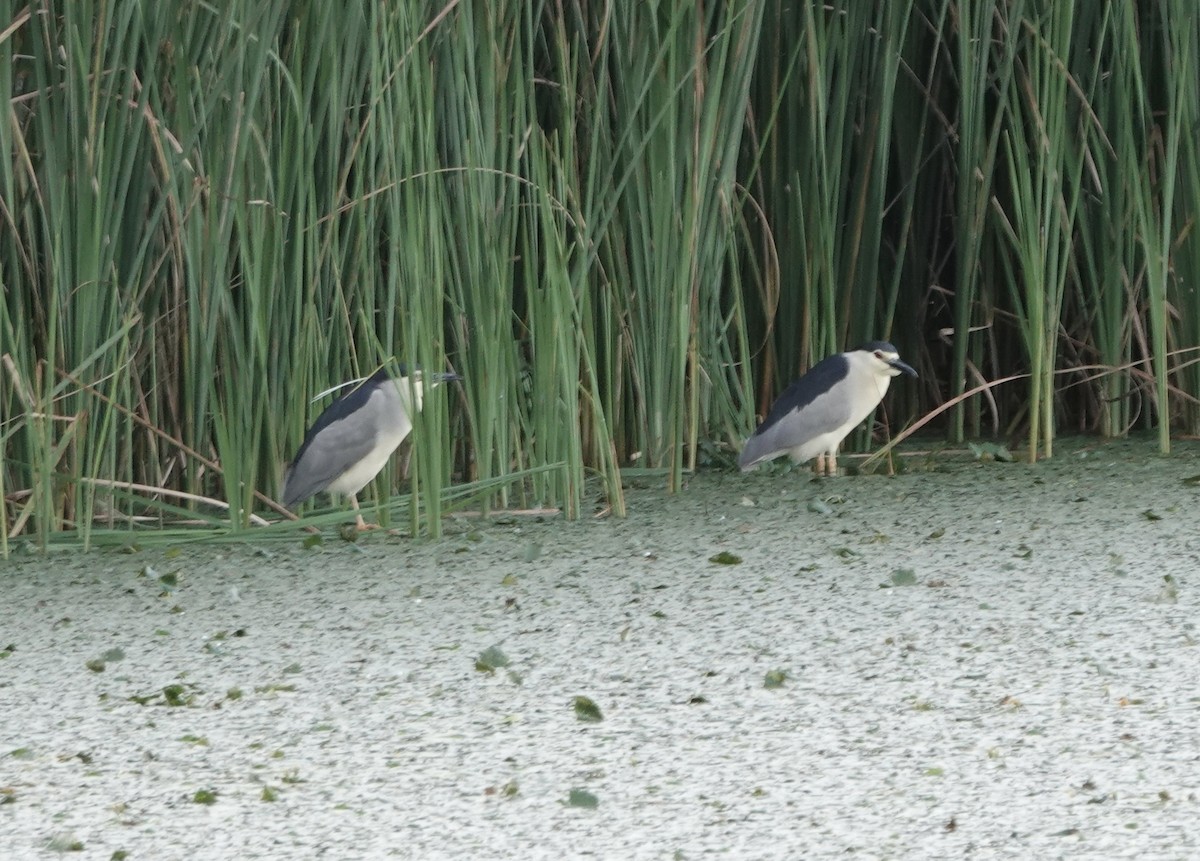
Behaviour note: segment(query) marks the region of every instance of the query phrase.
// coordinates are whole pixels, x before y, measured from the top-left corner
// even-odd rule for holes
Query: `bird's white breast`
[[[327,490],[331,492],[349,495],[356,494],[379,473],[400,444],[411,432],[412,424],[403,405],[409,400],[408,392],[402,390],[399,398],[381,391],[372,394],[371,400],[379,404],[371,404],[386,412],[385,420],[381,422],[370,452],[329,484]],[[420,391],[417,395],[419,405]]]

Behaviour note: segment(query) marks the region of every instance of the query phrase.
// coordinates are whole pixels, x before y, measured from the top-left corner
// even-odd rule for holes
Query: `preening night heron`
[[[874,410],[886,394],[892,377],[905,373],[916,378],[915,370],[901,360],[895,347],[888,342],[872,341],[854,350],[826,357],[788,387],[775,402],[764,420],[747,442],[737,460],[741,469],[747,471],[757,464],[787,454],[799,465],[817,456],[816,472],[822,474],[828,457],[828,475],[836,474],[836,451],[843,439]]]
[[[424,390],[440,382],[462,379],[458,375],[447,373],[422,374],[421,370],[414,370],[411,381],[402,365],[394,378],[385,366],[327,407],[308,431],[285,476],[282,502],[290,509],[322,491],[350,496],[358,528],[367,528],[358,507],[357,493],[380,472],[392,454],[412,430],[412,413],[422,408]]]

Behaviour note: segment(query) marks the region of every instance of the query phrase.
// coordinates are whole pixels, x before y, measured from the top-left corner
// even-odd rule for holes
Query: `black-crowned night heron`
[[[826,357],[788,387],[774,403],[765,419],[746,443],[738,459],[741,470],[747,471],[759,463],[787,454],[799,465],[817,456],[816,472],[820,475],[828,466],[828,475],[836,474],[836,451],[843,439],[874,410],[886,394],[892,377],[905,373],[916,378],[915,370],[901,360],[895,347],[888,342],[872,341],[853,350]]]
[[[308,431],[285,476],[282,502],[291,509],[321,491],[349,496],[354,509],[358,529],[367,528],[358,507],[357,493],[380,472],[392,454],[412,430],[412,413],[422,408],[424,390],[440,382],[461,379],[458,375],[447,373],[422,374],[421,370],[414,370],[411,380],[402,365],[395,378],[385,366],[328,406]]]

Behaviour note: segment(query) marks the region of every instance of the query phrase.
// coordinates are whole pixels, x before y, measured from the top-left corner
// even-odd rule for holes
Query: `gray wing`
[[[377,419],[384,406],[382,393],[374,392],[358,410],[324,421],[324,413],[309,432],[285,478],[282,502],[289,508],[326,489],[332,482],[372,451],[377,441]]]
[[[789,392],[785,392],[779,400],[784,402],[773,407],[767,419],[748,440],[737,460],[741,469],[747,470],[759,462],[780,456],[840,427],[852,419],[852,405],[844,398],[833,397],[828,391],[818,395],[805,404],[787,410],[787,400]],[[805,460],[820,452],[814,451],[800,458]]]

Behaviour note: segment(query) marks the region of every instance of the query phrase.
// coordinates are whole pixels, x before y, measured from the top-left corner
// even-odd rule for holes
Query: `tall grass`
[[[987,218],[995,193],[998,156],[1002,134],[1009,124],[1008,101],[1002,95],[1010,91],[1020,27],[1020,15],[1005,15],[1005,6],[991,0],[980,3],[954,2],[948,16],[954,48],[954,78],[957,94],[951,138],[955,169],[953,190],[955,202],[952,353],[948,393],[953,402],[968,388],[968,359],[977,370],[982,362],[976,330],[992,336],[988,329],[996,301],[993,284],[984,265],[984,250],[990,246]],[[968,409],[972,434],[980,432],[979,401],[959,402],[951,411],[949,437],[959,443],[965,437]]]
[[[1018,38],[1019,60],[1005,94],[1014,128],[1003,136],[1004,164],[1010,185],[1006,195],[994,197],[997,220],[1010,246],[1001,256],[1021,337],[1027,352],[1030,368],[1028,427],[1028,457],[1035,462],[1040,446],[1050,457],[1055,433],[1054,385],[1060,317],[1071,261],[1088,114],[1071,103],[1078,95],[1071,92],[1070,55],[1074,25],[1074,3],[1051,4],[1036,28],[1030,20],[1018,17],[1016,24],[1023,32]]]
[[[1026,436],[1030,456],[1049,455],[1059,426],[1113,434],[1152,425],[1165,452],[1172,432],[1200,427],[1200,278],[1197,19],[1187,0],[1134,4],[921,0],[818,3],[598,4],[585,1],[295,4],[280,0],[146,4],[43,0],[0,24],[0,84],[9,95],[0,186],[0,553],[19,537],[44,544],[60,532],[103,543],[188,521],[237,535],[272,517],[284,465],[325,403],[312,395],[392,361],[465,377],[431,392],[412,435],[411,456],[397,458],[361,496],[378,519],[437,535],[446,505],[560,507],[570,516],[623,509],[622,477],[640,469],[679,489],[691,469],[724,463],[783,384],[825,354],[873,338],[891,338],[922,372],[921,386],[899,389],[887,412],[894,423],[941,405],[989,378],[1031,375],[961,403],[942,427],[953,440],[991,426]],[[314,524],[342,514],[321,500],[305,509]]]
[[[1150,343],[1149,352],[1153,370],[1159,446],[1163,454],[1170,452],[1170,408],[1168,392],[1170,366],[1167,295],[1171,279],[1171,250],[1176,241],[1176,193],[1181,143],[1185,135],[1195,139],[1197,129],[1186,113],[1189,90],[1195,91],[1200,74],[1195,61],[1195,8],[1176,0],[1159,6],[1161,29],[1153,34],[1166,61],[1160,70],[1147,69],[1134,83],[1134,128],[1146,145],[1142,158],[1126,161],[1135,184],[1134,199],[1135,220],[1144,258]],[[1148,80],[1158,78],[1156,90],[1165,96],[1161,105],[1151,104]],[[1190,31],[1185,25],[1189,19],[1194,23]],[[1161,111],[1161,121],[1155,115],[1155,107]],[[1191,209],[1193,219],[1197,210]]]
[[[563,88],[560,117],[565,120],[562,157],[568,160],[579,185],[566,188],[566,197],[578,199],[579,248],[573,275],[582,296],[594,290],[595,357],[604,364],[595,381],[617,458],[633,466],[665,469],[670,487],[679,487],[683,469],[696,467],[702,433],[711,425],[742,428],[734,406],[740,400],[743,380],[737,369],[744,352],[741,296],[724,285],[737,269],[738,208],[734,180],[761,15],[759,3],[662,7],[638,4],[618,15],[615,8],[571,4],[563,21],[564,61],[582,64],[580,76],[565,75],[575,88]]]
[[[1174,228],[1169,257],[1176,277],[1172,279],[1171,303],[1184,311],[1173,337],[1180,350],[1185,350],[1178,390],[1184,395],[1184,413],[1181,430],[1192,436],[1200,436],[1200,364],[1196,350],[1200,343],[1200,315],[1196,308],[1200,295],[1200,233],[1196,201],[1200,199],[1200,136],[1193,132],[1200,124],[1200,89],[1181,76],[1176,78],[1178,114],[1175,119],[1179,136],[1179,172],[1175,194]],[[1185,55],[1192,70],[1200,60],[1200,27],[1181,27],[1173,33],[1169,57],[1175,54]],[[1172,12],[1173,16],[1186,18],[1187,10],[1176,7]]]
[[[892,330],[900,306],[909,240],[915,221],[919,176],[928,157],[924,97],[913,84],[911,60],[929,72],[916,3],[893,4],[771,4],[755,86],[755,105],[763,135],[750,163],[753,189],[761,197],[765,218],[760,228],[778,255],[779,286],[754,311],[754,338],[764,346],[756,400],[761,414],[782,386],[827,354],[873,339],[894,338],[912,355],[920,339],[915,332]],[[917,123],[895,123],[895,105],[916,93]],[[902,314],[904,322],[914,324],[916,315]]]
[[[1079,216],[1081,221],[1079,254],[1082,320],[1081,342],[1092,349],[1094,359],[1103,366],[1117,368],[1128,366],[1133,350],[1134,315],[1130,311],[1129,298],[1135,295],[1132,266],[1138,258],[1137,231],[1134,222],[1127,159],[1140,150],[1128,114],[1127,94],[1137,85],[1139,56],[1134,17],[1129,6],[1107,6],[1103,15],[1092,15],[1096,41],[1106,49],[1097,52],[1087,73],[1092,83],[1089,102],[1099,121],[1086,124],[1089,160],[1083,175],[1084,187]],[[1098,427],[1105,436],[1119,436],[1129,430],[1134,413],[1128,374],[1110,373],[1102,376],[1097,394]],[[1112,69],[1104,69],[1102,57],[1112,57]]]

